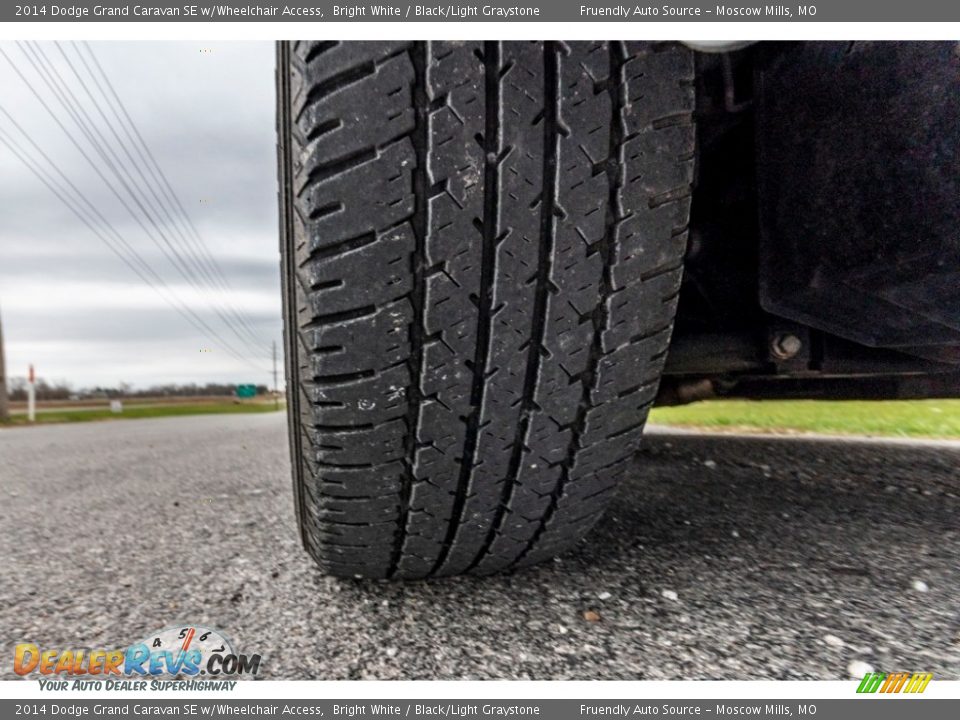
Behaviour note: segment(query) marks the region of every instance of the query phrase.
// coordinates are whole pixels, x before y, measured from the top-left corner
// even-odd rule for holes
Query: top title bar
[[[745,22],[960,22],[960,4],[955,0],[830,0],[813,3],[767,3],[750,0],[728,3],[699,0],[640,3],[569,0],[522,0],[515,2],[501,0],[485,3],[451,3],[444,0],[423,0],[412,2],[392,0],[376,3],[348,3],[329,0],[295,0],[275,2],[267,0],[142,0],[135,2],[116,0],[100,3],[84,0],[4,4],[0,8],[0,22],[287,22],[304,21],[318,23],[367,22]]]

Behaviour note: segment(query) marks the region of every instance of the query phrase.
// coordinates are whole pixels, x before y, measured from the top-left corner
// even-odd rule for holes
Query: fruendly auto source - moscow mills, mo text
[[[269,3],[240,5],[220,4],[190,4],[167,6],[139,4],[94,5],[90,6],[50,3],[17,4],[14,9],[15,16],[25,18],[72,20],[132,18],[182,19],[281,18],[305,18],[334,20],[371,19],[443,19],[452,20],[478,18],[502,20],[543,18],[543,10],[537,6],[480,4],[343,4],[307,6]],[[752,18],[814,18],[817,14],[817,5],[780,5],[734,6],[720,5],[710,8],[670,3],[657,5],[630,4],[611,6],[579,5],[579,17],[586,19],[610,19],[617,20],[661,18],[673,19]]]
[[[588,5],[580,5],[580,15],[584,17],[607,18],[620,18],[624,19],[657,17],[666,18],[701,18],[708,20],[714,17],[769,17],[788,18],[800,16],[814,17],[817,13],[817,7],[813,5],[790,6],[774,4],[759,6],[735,6],[717,5],[713,8],[703,8],[678,4],[644,5],[637,4],[606,7],[596,7]]]

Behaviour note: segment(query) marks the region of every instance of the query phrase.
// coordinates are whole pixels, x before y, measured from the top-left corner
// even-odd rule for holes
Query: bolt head
[[[802,342],[799,337],[791,333],[781,333],[774,337],[771,347],[772,354],[777,358],[783,360],[791,359],[797,355],[802,348]]]

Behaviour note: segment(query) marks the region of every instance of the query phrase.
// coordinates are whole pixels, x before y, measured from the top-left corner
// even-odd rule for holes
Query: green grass
[[[711,400],[684,406],[656,408],[651,412],[650,423],[716,430],[755,432],[846,434],[954,439],[960,438],[960,400],[884,401],[773,401]],[[51,410],[37,413],[37,424],[114,420],[194,415],[273,412],[275,408],[273,402],[235,403],[227,401],[172,405],[126,406],[122,414],[114,414],[108,408]],[[25,415],[14,415],[0,427],[28,425]]]
[[[223,402],[221,403],[203,403],[175,405],[164,405],[125,407],[122,413],[114,414],[109,408],[50,410],[36,413],[37,424],[82,422],[89,421],[132,419],[217,414],[256,413],[275,412],[275,403],[243,403]],[[0,422],[0,426],[10,426],[29,425],[26,415],[12,415],[8,421]]]
[[[650,423],[717,430],[785,433],[798,432],[937,438],[960,438],[960,400],[872,401],[773,401],[711,400],[684,406],[655,408],[650,415]]]

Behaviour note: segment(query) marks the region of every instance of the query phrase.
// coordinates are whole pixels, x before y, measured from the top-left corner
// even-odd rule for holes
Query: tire
[[[279,44],[279,143],[289,419],[297,510],[304,546],[327,572],[348,577],[407,578],[500,571],[549,559],[573,545],[596,523],[634,455],[664,365],[681,279],[694,157],[692,52],[678,45],[642,43],[460,43],[317,42]]]

